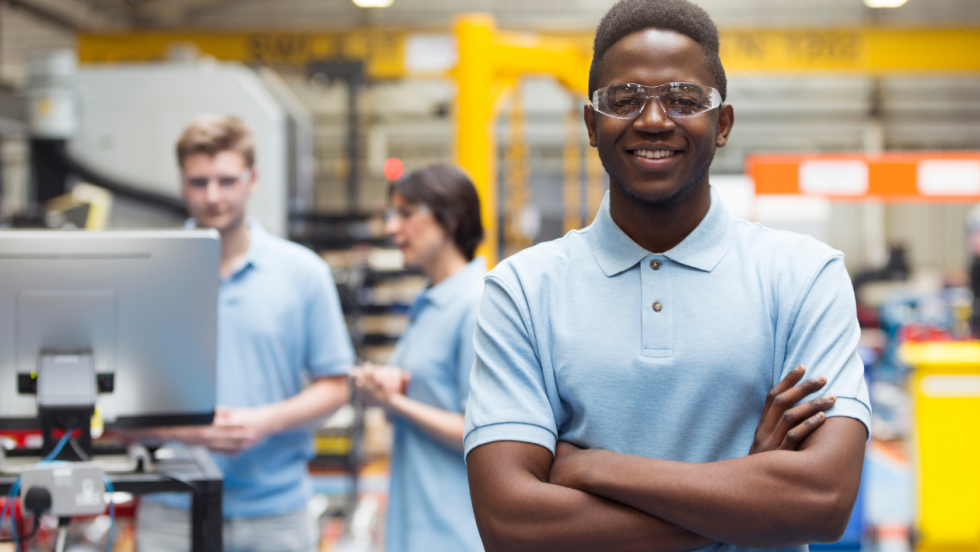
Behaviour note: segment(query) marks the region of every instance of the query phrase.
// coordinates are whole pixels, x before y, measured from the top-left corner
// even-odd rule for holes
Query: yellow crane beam
[[[722,29],[721,34],[721,57],[729,74],[762,73],[867,73],[880,75],[923,72],[980,72],[980,28],[901,28],[869,27],[865,28],[791,29]],[[168,48],[175,44],[194,44],[202,53],[222,60],[274,64],[303,65],[312,60],[340,58],[365,60],[370,78],[382,79],[414,76],[405,62],[406,44],[418,31],[378,29],[359,29],[341,32],[258,31],[254,32],[154,32],[83,34],[78,35],[79,62],[86,63],[156,61],[166,59]],[[528,48],[547,49],[554,47],[556,39],[563,43],[556,48],[563,51],[570,43],[583,57],[590,54],[593,36],[591,32],[571,32],[536,36],[506,33],[498,51],[512,64],[534,62],[509,55]],[[561,78],[569,85],[586,77],[566,73]]]
[[[583,94],[587,91],[588,68],[591,60],[572,40],[502,32],[498,31],[492,17],[481,14],[471,14],[458,17],[455,28],[459,51],[459,63],[452,72],[457,84],[456,120],[457,159],[461,167],[469,173],[480,195],[486,237],[480,251],[492,267],[499,258],[496,153],[496,138],[493,130],[500,93],[522,75],[531,74],[552,75],[568,87]]]

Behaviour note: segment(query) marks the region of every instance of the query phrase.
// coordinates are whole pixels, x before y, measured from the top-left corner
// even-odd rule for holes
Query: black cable
[[[83,461],[90,461],[91,457],[84,451],[74,437],[70,437],[69,443],[73,450],[79,458]]]

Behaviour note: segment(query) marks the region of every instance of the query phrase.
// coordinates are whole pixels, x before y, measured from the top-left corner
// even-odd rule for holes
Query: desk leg
[[[199,491],[192,494],[192,518],[191,535],[192,543],[191,552],[220,552],[222,548],[222,492]]]

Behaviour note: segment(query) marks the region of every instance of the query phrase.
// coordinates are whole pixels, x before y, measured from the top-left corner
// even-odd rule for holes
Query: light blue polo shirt
[[[394,418],[395,433],[391,464],[391,484],[387,513],[385,552],[482,552],[483,548],[476,524],[469,492],[466,468],[462,453],[447,446],[401,418]],[[438,408],[463,414],[469,393],[469,378],[474,359],[473,338],[486,268],[483,257],[473,260],[463,269],[421,294],[410,311],[408,327],[395,348],[390,363],[409,372],[412,376],[407,391],[408,397]]]
[[[313,379],[348,374],[354,360],[354,354],[334,283],[328,267],[322,259],[306,248],[271,235],[258,222],[252,221],[250,243],[243,265],[219,285],[217,382],[217,405],[239,408],[257,407],[289,399],[302,391],[306,382]],[[306,509],[313,491],[306,463],[314,456],[311,426],[276,434],[236,456],[212,454],[225,475],[223,510],[224,518],[244,518],[285,514]],[[189,508],[190,500],[187,494],[167,494],[146,497],[172,507]]]
[[[841,253],[812,238],[733,219],[712,190],[710,211],[695,230],[675,248],[663,254],[650,253],[631,240],[611,219],[608,194],[591,226],[507,258],[487,276],[475,339],[476,355],[466,416],[465,452],[487,443],[504,440],[534,443],[553,451],[557,440],[639,456],[687,462],[710,462],[748,455],[767,392],[800,363],[808,368],[806,377],[825,375],[829,383],[819,392],[840,397],[827,416],[851,416],[870,428],[870,402],[857,349],[859,334],[854,295]],[[709,549],[735,549],[724,544]]]

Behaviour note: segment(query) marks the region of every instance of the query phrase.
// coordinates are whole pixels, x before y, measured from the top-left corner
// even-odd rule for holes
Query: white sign
[[[921,388],[924,395],[931,398],[944,397],[980,397],[980,375],[931,375],[922,377]]]
[[[799,183],[800,191],[806,194],[841,196],[860,196],[866,194],[869,186],[868,167],[866,162],[862,160],[811,160],[802,162],[799,167]]]
[[[971,196],[980,195],[980,160],[923,160],[918,163],[917,170],[917,186],[920,193],[925,196]]]
[[[415,34],[409,36],[406,41],[404,62],[406,70],[410,73],[441,73],[454,68],[458,61],[458,46],[454,36],[446,34]]]

